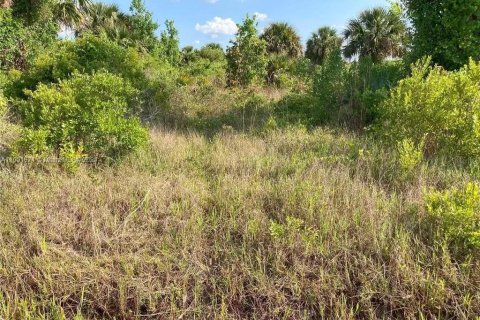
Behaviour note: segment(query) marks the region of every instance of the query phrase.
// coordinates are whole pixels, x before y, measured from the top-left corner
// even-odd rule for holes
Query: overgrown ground
[[[0,319],[127,319],[140,318],[163,319],[365,319],[378,318],[419,319],[476,319],[480,313],[480,263],[476,256],[455,255],[444,245],[435,241],[426,216],[424,194],[429,188],[442,189],[479,180],[478,170],[436,161],[406,168],[401,165],[395,146],[383,146],[367,136],[332,127],[304,128],[273,104],[283,95],[275,90],[243,101],[253,93],[199,92],[175,95],[177,109],[162,116],[169,125],[151,125],[149,147],[112,166],[83,166],[76,174],[69,174],[54,164],[29,163],[3,166],[0,170],[0,293]]]

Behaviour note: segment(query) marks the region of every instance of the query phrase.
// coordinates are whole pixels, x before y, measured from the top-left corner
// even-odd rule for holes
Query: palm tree
[[[289,56],[291,58],[297,58],[301,55],[303,50],[300,37],[296,31],[293,27],[286,23],[273,23],[269,26],[268,26],[260,37],[262,39],[266,41],[267,45],[267,52],[273,54],[280,54]]]
[[[370,57],[373,62],[378,62],[387,57],[399,57],[404,51],[403,41],[406,31],[406,27],[399,14],[393,11],[389,11],[380,7],[362,12],[358,18],[351,20],[343,34],[346,42],[343,52],[346,58],[351,58],[358,56],[359,58]]]
[[[342,41],[340,37],[338,37],[336,30],[330,27],[323,27],[318,29],[318,31],[312,34],[311,38],[307,42],[307,46],[305,56],[310,59],[313,63],[322,65],[326,60],[331,53],[340,49]]]
[[[84,23],[75,33],[79,35],[87,30],[97,34],[105,33],[110,39],[121,39],[124,29],[128,29],[128,16],[120,10],[118,6],[114,4],[94,3],[90,8],[87,16],[85,19]]]
[[[67,27],[71,27],[80,23],[87,12],[91,5],[91,0],[63,0],[43,1],[19,0],[0,0],[0,7],[5,8],[11,8],[17,6],[21,8],[22,14],[27,17],[32,16],[32,13],[36,12],[39,8],[46,5],[50,6],[54,14],[54,18],[60,23]]]
[[[91,6],[91,0],[56,0],[54,3],[53,10],[56,20],[62,24],[69,27],[73,27],[80,24],[88,13]]]

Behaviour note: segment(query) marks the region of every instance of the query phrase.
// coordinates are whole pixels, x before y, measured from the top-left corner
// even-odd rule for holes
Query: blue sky
[[[218,42],[226,47],[235,30],[235,23],[240,23],[246,14],[257,14],[260,21],[259,26],[260,30],[272,22],[282,21],[292,24],[297,30],[305,42],[313,31],[324,25],[332,26],[341,31],[349,19],[354,18],[361,10],[377,6],[388,6],[388,0],[145,0],[146,7],[154,14],[155,20],[163,25],[163,21],[167,19],[173,19],[180,34],[181,46],[191,45],[198,47],[210,42]],[[127,11],[131,0],[109,0],[105,2],[117,3],[123,10]]]

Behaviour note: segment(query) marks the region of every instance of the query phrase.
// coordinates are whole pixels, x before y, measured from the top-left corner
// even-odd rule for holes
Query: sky
[[[236,23],[240,23],[246,14],[256,15],[259,22],[258,27],[260,31],[273,22],[287,22],[294,26],[301,36],[304,43],[308,40],[311,33],[322,26],[331,26],[341,32],[348,21],[358,15],[362,10],[378,6],[388,6],[388,0],[144,0],[147,7],[153,14],[154,20],[162,25],[166,19],[174,20],[176,28],[179,30],[181,47],[191,45],[195,47],[200,47],[208,43],[217,42],[226,47],[236,31]],[[124,11],[128,11],[131,0],[108,0],[104,2],[117,3]]]

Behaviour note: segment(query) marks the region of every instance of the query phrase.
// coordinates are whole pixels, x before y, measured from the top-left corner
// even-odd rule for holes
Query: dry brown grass
[[[434,168],[420,171],[412,180],[395,182],[395,164],[386,153],[371,147],[371,154],[364,155],[359,147],[369,143],[350,135],[321,129],[310,132],[300,128],[273,130],[258,136],[238,133],[223,133],[210,140],[200,135],[153,130],[149,148],[113,167],[83,168],[71,176],[50,164],[40,168],[26,165],[0,169],[0,318],[9,319],[132,319],[137,318],[174,319],[355,319],[388,318],[473,319],[480,314],[480,264],[474,259],[460,262],[452,258],[447,250],[428,242],[421,233],[422,189],[427,185],[459,183],[472,178],[454,169],[440,177]]]

